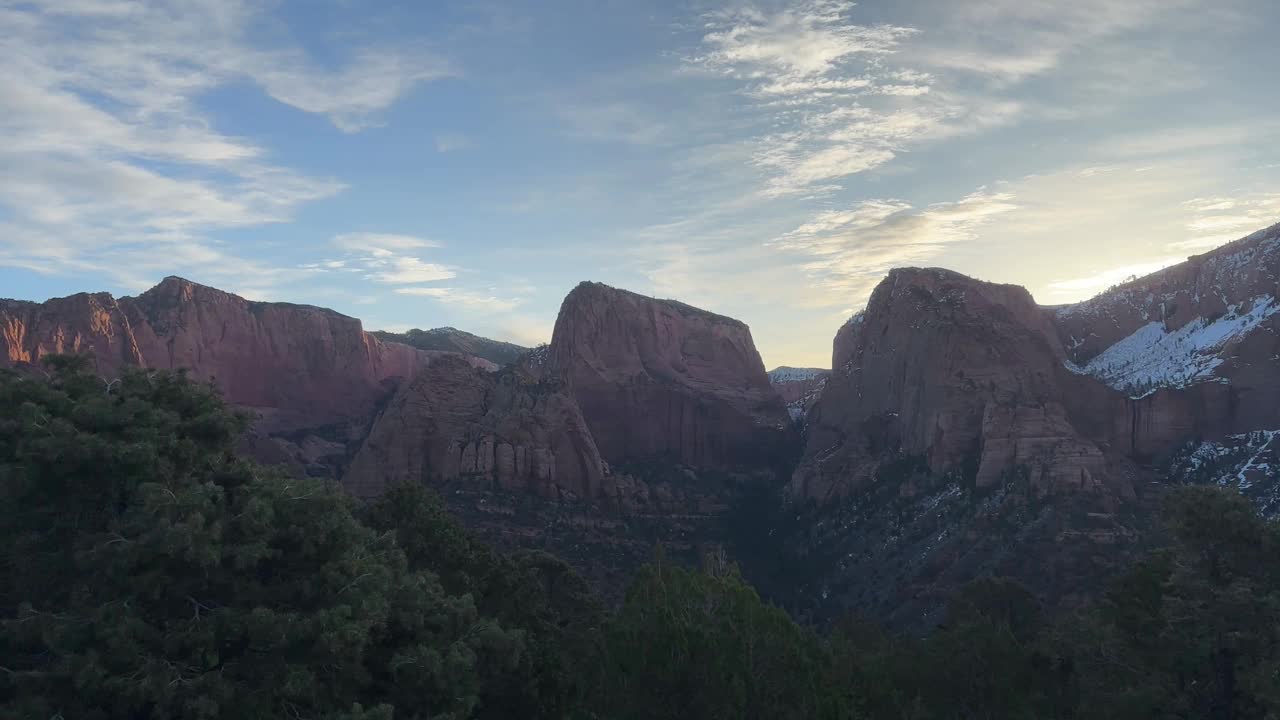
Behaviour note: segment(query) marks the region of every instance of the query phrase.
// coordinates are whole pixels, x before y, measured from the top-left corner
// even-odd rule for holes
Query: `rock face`
[[[819,368],[799,368],[782,366],[768,372],[769,380],[785,404],[793,422],[803,422],[824,387],[831,371]]]
[[[581,408],[602,455],[611,463],[664,459],[699,467],[749,466],[770,463],[793,442],[785,406],[769,381],[746,324],[673,301],[658,300],[594,283],[582,283],[562,303],[546,362],[549,373],[563,381]]]
[[[410,382],[403,385],[380,414],[348,473],[347,487],[358,496],[378,496],[392,483],[418,480],[436,486],[461,482],[475,487],[516,492],[530,492],[547,499],[596,498],[604,492],[605,468],[576,403],[552,381],[536,379],[517,367],[493,373],[477,369],[459,355],[436,358]]]
[[[1273,521],[1280,519],[1280,429],[1254,431],[1225,437],[1217,441],[1195,441],[1187,443],[1174,457],[1170,465],[1170,479],[1181,483],[1214,484],[1235,489],[1252,501],[1261,516]]]
[[[896,269],[874,292],[866,309],[840,328],[833,346],[833,374],[808,417],[806,450],[789,487],[792,498],[814,504],[796,531],[780,533],[788,567],[806,568],[785,583],[796,588],[800,606],[835,611],[852,606],[901,626],[925,628],[956,586],[983,572],[1015,576],[1050,600],[1065,601],[1088,592],[1133,550],[1164,478],[1237,486],[1267,513],[1276,513],[1275,433],[1280,420],[1280,225],[1074,305],[1041,309],[1021,287],[983,283],[944,270]]]
[[[91,353],[104,374],[115,373],[120,367],[145,364],[125,309],[108,293],[83,293],[42,303],[0,299],[0,362],[7,366],[38,363],[41,357],[51,354],[76,353]]]
[[[234,404],[270,411],[279,427],[330,422],[367,415],[392,389],[383,382],[412,377],[426,357],[414,348],[380,341],[362,330],[360,321],[326,309],[282,303],[255,303],[222,291],[173,277],[138,297],[122,301],[142,355],[143,365],[155,368],[189,368],[194,377],[212,379]]]
[[[1190,437],[1214,439],[1276,426],[1280,401],[1280,249],[1280,229],[1277,225],[1149,276],[1122,284],[1088,301],[1055,309],[1050,316],[1074,370],[1096,378],[1115,391],[1091,402],[1093,421],[1117,448],[1141,460],[1161,462]]]
[[[348,453],[348,445],[359,440],[373,411],[391,394],[398,382],[415,374],[432,354],[397,344],[383,342],[362,331],[360,321],[326,309],[282,303],[259,303],[172,276],[138,297],[113,298],[109,293],[81,294],[40,303],[0,301],[0,364],[36,364],[44,355],[71,352],[92,354],[99,372],[109,377],[127,366],[161,369],[187,368],[196,379],[214,381],[230,402],[256,412],[259,418],[252,436],[244,442],[244,449],[262,460],[325,474],[339,473]]]
[[[1065,387],[1079,382],[1064,367],[1065,356],[1050,321],[1022,287],[978,282],[953,272],[935,269],[894,269],[874,292],[864,314],[842,328],[834,346],[835,369],[810,416],[807,451],[793,481],[794,493],[819,500],[852,493],[874,481],[883,464],[905,457],[918,457],[933,474],[966,477],[979,487],[993,487],[1017,469],[1025,469],[1033,485],[1045,492],[1060,486],[1093,487],[1098,485],[1107,465],[1102,451],[1073,427]]]
[[[1053,601],[1087,591],[1114,566],[1121,564],[1134,539],[1132,467],[1108,452],[1105,427],[1081,412],[1081,397],[1113,393],[1099,382],[1071,370],[1051,318],[1022,287],[981,282],[946,270],[909,268],[893,271],[874,291],[866,309],[841,328],[833,345],[833,372],[808,418],[806,449],[789,487],[792,499],[813,505],[795,531],[779,530],[785,567],[806,568],[799,575],[774,581],[795,589],[791,602],[822,616],[851,607],[904,629],[926,630],[935,621],[953,589],[982,573],[1015,577]]]
[[[382,342],[362,331],[360,321],[326,309],[281,303],[259,303],[172,276],[140,296],[116,299],[108,294],[82,294],[38,304],[12,301],[0,303],[1,359],[8,364],[34,363],[47,354],[87,351],[95,357],[99,371],[108,376],[126,365],[160,369],[188,368],[195,378],[214,380],[232,403],[267,412],[281,427],[331,422],[369,412],[389,391],[384,382],[413,375],[425,356],[414,348]]]
[[[375,496],[394,482],[422,481],[440,488],[452,510],[486,538],[500,545],[543,547],[572,562],[609,597],[619,598],[634,569],[650,559],[654,543],[661,542],[671,557],[695,562],[705,545],[728,543],[731,510],[745,492],[772,493],[782,484],[774,468],[794,437],[782,400],[771,387],[745,324],[677,303],[653,300],[602,285],[582,284],[565,300],[551,345],[532,350],[497,373],[478,372],[456,359],[435,359],[386,404],[343,480],[356,495]]]

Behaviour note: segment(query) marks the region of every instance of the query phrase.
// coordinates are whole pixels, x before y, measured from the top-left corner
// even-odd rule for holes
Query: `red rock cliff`
[[[461,356],[442,356],[434,360],[410,382],[405,383],[382,411],[346,475],[345,485],[358,496],[376,496],[396,482],[420,481],[438,485],[459,481],[480,488],[534,493],[549,500],[570,497],[597,499],[602,493],[605,468],[576,403],[551,380],[539,380],[516,367],[494,373],[478,369]]]
[[[1090,300],[1048,311],[1071,362],[1084,374],[1099,378],[1116,392],[1081,396],[1080,411],[1100,434],[1105,435],[1116,448],[1142,460],[1161,460],[1190,438],[1220,439],[1234,434],[1275,427],[1280,420],[1280,264],[1280,224],[1156,273],[1119,285]]]
[[[875,289],[865,312],[843,327],[835,342],[833,373],[810,416],[805,456],[793,479],[793,492],[816,499],[849,494],[874,481],[883,464],[902,457],[920,457],[934,474],[966,475],[980,487],[995,485],[1013,471],[1028,472],[1033,486],[1045,491],[1059,487],[1096,488],[1104,480],[1107,464],[1101,449],[1075,429],[1066,401],[1066,384],[1091,381],[1077,378],[1064,368],[1065,354],[1048,318],[1022,287],[985,283],[943,269],[896,269]]]
[[[392,390],[385,382],[413,375],[426,355],[406,346],[382,342],[363,331],[359,321],[327,309],[280,303],[258,303],[172,276],[138,297],[114,299],[110,294],[83,294],[37,303],[0,300],[0,363],[36,363],[44,355],[69,352],[91,352],[101,373],[109,375],[128,365],[163,369],[186,368],[198,379],[213,379],[233,403],[265,412],[272,426],[282,428],[320,425],[366,415]]]
[[[767,462],[791,442],[787,410],[770,383],[746,324],[673,301],[658,300],[595,283],[582,283],[565,298],[556,323],[547,361],[549,372],[563,381],[576,399],[602,455],[612,463],[661,457],[696,466],[740,466]]]

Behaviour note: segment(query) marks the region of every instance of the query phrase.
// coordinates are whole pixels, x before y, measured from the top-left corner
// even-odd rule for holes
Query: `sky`
[[[592,280],[693,304],[747,321],[766,364],[829,367],[832,336],[892,266],[942,266],[986,280],[1024,284],[1043,305],[1071,302],[1280,221],[1280,101],[1275,74],[1280,5],[1272,0],[866,0],[657,1],[589,0],[391,2],[371,0],[0,0],[0,296],[39,300],[89,290],[133,295],[174,274],[253,298],[322,305],[361,318],[369,329],[451,326],[525,345],[548,341],[561,300],[579,281]]]

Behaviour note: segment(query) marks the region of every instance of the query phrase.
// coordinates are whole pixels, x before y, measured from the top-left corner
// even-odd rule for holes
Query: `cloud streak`
[[[0,3],[0,91],[6,109],[0,115],[0,211],[8,210],[7,232],[0,240],[0,262],[42,272],[93,271],[106,273],[127,286],[141,284],[148,273],[197,268],[211,281],[267,283],[304,277],[305,271],[235,257],[210,236],[217,231],[291,221],[300,206],[337,195],[346,186],[333,178],[315,177],[272,163],[269,151],[254,141],[219,132],[197,101],[211,90],[247,80],[278,101],[308,113],[323,114],[346,133],[376,123],[378,114],[415,86],[448,73],[448,67],[436,59],[385,49],[358,51],[339,69],[322,68],[297,47],[263,47],[250,40],[250,30],[265,23],[255,4],[236,0],[34,0]]]
[[[981,130],[1011,121],[1021,110],[1019,105],[953,92],[937,92],[938,77],[917,67],[895,66],[895,62],[910,63],[917,54],[911,44],[920,33],[917,28],[888,24],[863,25],[851,19],[856,5],[842,0],[807,0],[775,10],[753,6],[708,15],[699,50],[685,60],[689,66],[736,82],[740,94],[753,101],[767,128],[785,128],[756,137],[752,165],[767,178],[761,193],[766,198],[825,195],[841,189],[849,177],[875,170],[923,142]]]
[[[407,287],[395,289],[396,293],[401,295],[431,298],[447,304],[457,305],[483,313],[500,313],[509,312],[519,307],[523,301],[517,298],[502,298],[495,295],[475,292],[451,287]]]
[[[770,246],[781,252],[802,257],[801,266],[810,279],[807,304],[813,306],[859,306],[877,283],[891,268],[928,262],[942,253],[949,245],[975,240],[983,226],[999,216],[1019,208],[1012,194],[983,189],[956,201],[937,203],[918,209],[901,200],[871,200],[859,202],[848,210],[828,211],[771,242]]]

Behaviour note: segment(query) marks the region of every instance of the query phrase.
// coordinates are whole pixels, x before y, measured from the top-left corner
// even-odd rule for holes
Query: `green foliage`
[[[1174,540],[1173,546],[1136,567],[1113,589],[1095,615],[1084,622],[1087,633],[1075,633],[1074,649],[1083,666],[1087,695],[1099,705],[1088,717],[1180,717],[1249,719],[1280,717],[1280,702],[1276,692],[1280,651],[1280,528],[1259,518],[1247,502],[1233,492],[1209,487],[1185,487],[1172,495],[1164,513]]]
[[[1170,542],[1122,575],[1094,606],[1054,618],[1030,592],[1008,579],[980,578],[951,597],[945,622],[925,638],[900,638],[866,622],[846,619],[822,637],[763,600],[722,555],[709,555],[701,571],[675,566],[660,553],[636,577],[621,608],[609,615],[581,578],[561,560],[535,550],[501,554],[460,529],[439,497],[419,485],[402,486],[358,511],[333,483],[288,478],[239,459],[231,452],[247,421],[229,410],[214,390],[174,373],[130,372],[110,384],[92,375],[80,358],[53,358],[42,380],[0,370],[0,648],[0,716],[18,718],[318,718],[333,720],[555,718],[633,720],[688,718],[881,718],[893,720],[1196,718],[1244,720],[1280,719],[1280,525],[1262,520],[1234,491],[1193,486],[1172,492],[1164,514]],[[748,519],[769,520],[763,494]]]
[[[489,686],[475,717],[485,718],[564,718],[584,701],[587,677],[595,670],[600,651],[601,629],[605,621],[603,608],[583,579],[561,560],[539,551],[522,551],[509,556],[497,553],[458,527],[436,493],[419,485],[404,485],[392,489],[364,513],[368,525],[382,531],[393,531],[412,568],[434,570],[449,592],[471,597],[484,615],[521,632],[526,646],[518,665]]]
[[[850,688],[870,718],[1074,718],[1108,720],[1127,718],[1192,718],[1261,720],[1280,716],[1280,526],[1261,520],[1246,501],[1230,490],[1190,486],[1171,493],[1165,512],[1171,544],[1132,567],[1094,607],[1054,619],[1044,614],[1035,598],[1010,580],[977,579],[952,598],[946,623],[924,639],[899,638],[865,623],[847,621],[836,626],[829,641],[837,680]]]
[[[50,363],[49,382],[25,380],[9,372],[0,377],[0,536],[4,546],[3,607],[0,611],[0,645],[6,648],[0,691],[0,715],[19,718],[262,718],[301,717],[449,718],[470,716],[493,681],[520,661],[522,638],[481,614],[470,596],[447,593],[434,573],[412,570],[390,534],[380,534],[357,522],[341,489],[329,483],[283,477],[239,460],[231,452],[245,420],[229,412],[215,392],[178,374],[130,372],[110,384],[84,372],[84,364],[62,358]]]
[[[598,716],[626,720],[669,718],[845,718],[854,717],[845,690],[825,680],[831,664],[827,651],[815,635],[797,626],[781,609],[765,604],[743,580],[735,567],[716,560],[701,572],[672,565],[660,553],[653,564],[641,569],[608,633],[604,675],[596,702]]]

